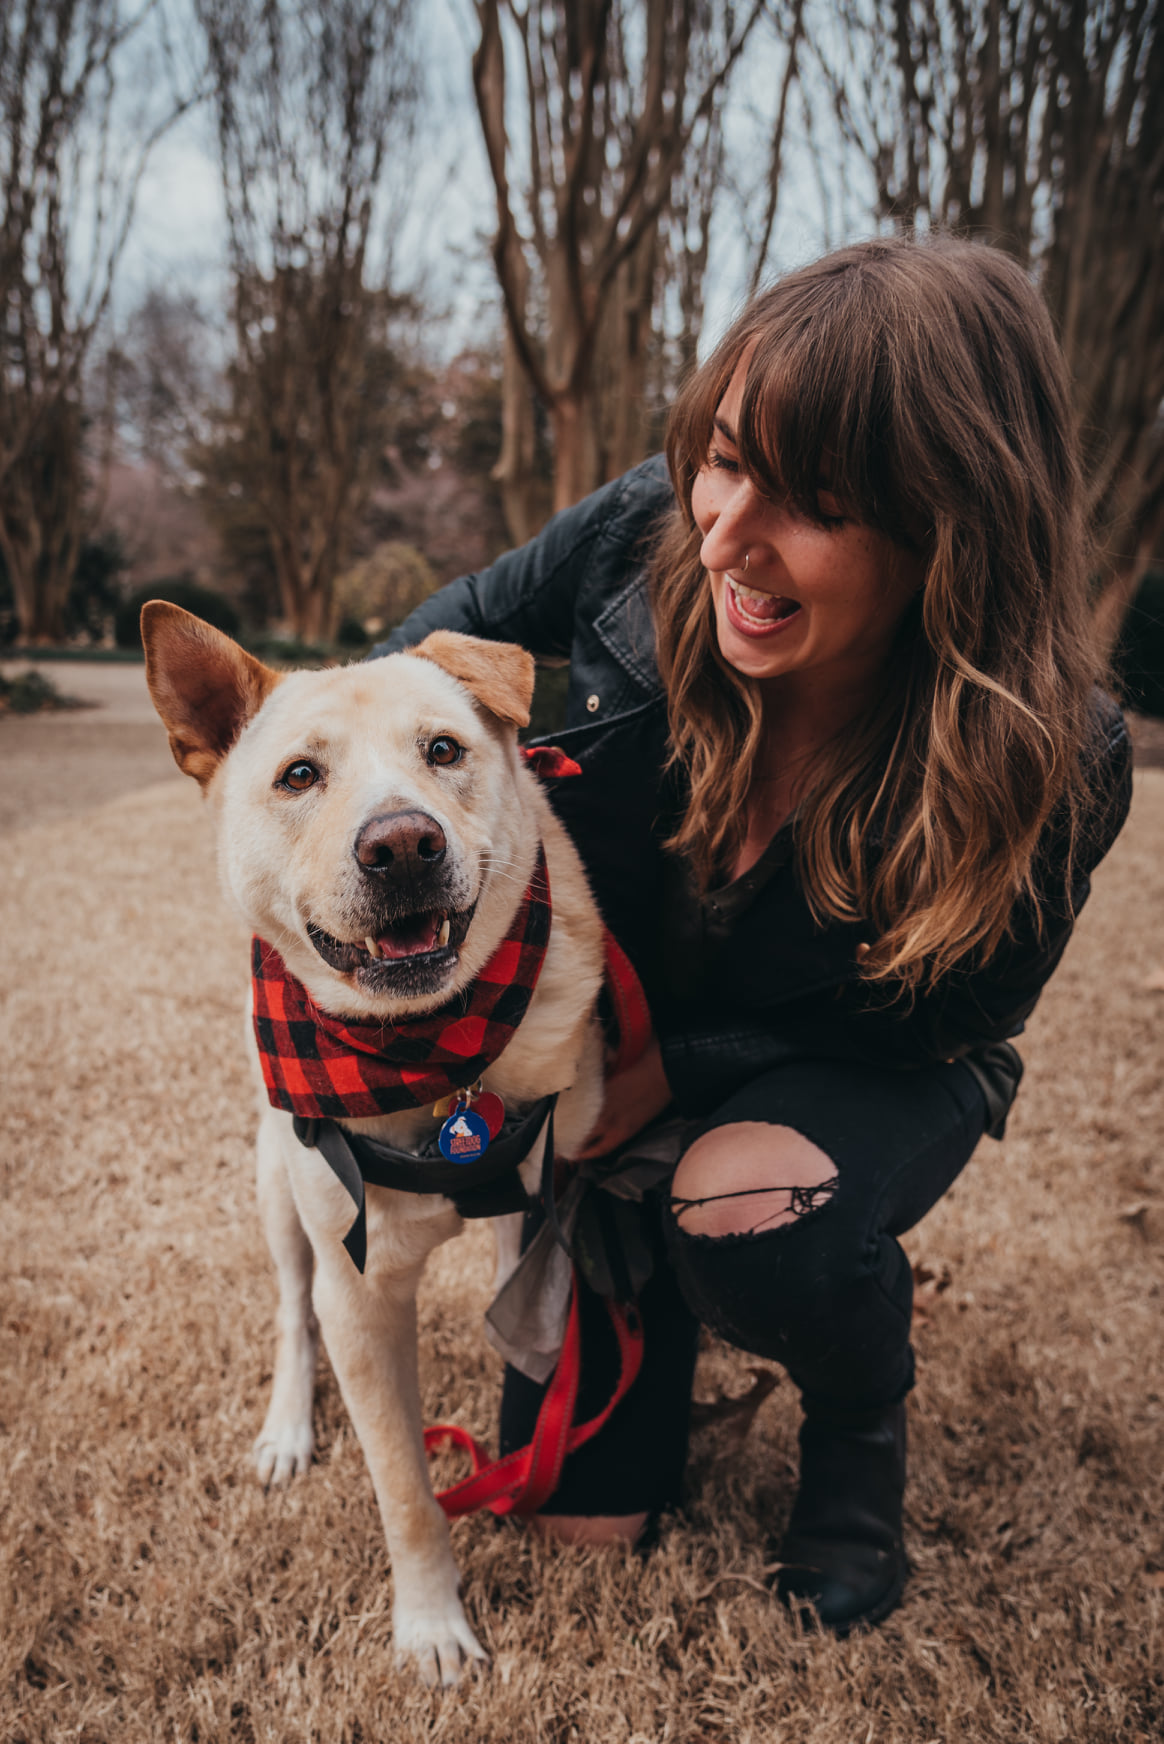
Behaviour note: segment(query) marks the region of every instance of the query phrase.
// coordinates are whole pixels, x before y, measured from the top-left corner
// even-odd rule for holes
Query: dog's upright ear
[[[141,623],[147,681],[152,701],[166,728],[174,757],[179,767],[205,787],[244,728],[282,676],[253,657],[229,637],[197,617],[168,602],[150,601],[142,608]]]
[[[517,644],[492,642],[448,630],[438,630],[407,651],[433,662],[466,686],[481,705],[500,720],[523,728],[528,726],[535,679],[535,664],[532,656]]]

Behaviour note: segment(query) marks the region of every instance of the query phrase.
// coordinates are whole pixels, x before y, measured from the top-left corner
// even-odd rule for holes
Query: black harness
[[[307,1148],[317,1148],[356,1206],[356,1217],[342,1242],[359,1271],[363,1274],[366,1258],[365,1184],[411,1193],[447,1196],[463,1218],[491,1217],[528,1209],[529,1198],[516,1170],[531,1152],[542,1125],[546,1123],[546,1158],[553,1163],[553,1114],[557,1099],[556,1092],[538,1101],[510,1130],[504,1130],[481,1157],[469,1163],[450,1163],[439,1155],[430,1159],[349,1130],[330,1119],[293,1118],[295,1137]]]

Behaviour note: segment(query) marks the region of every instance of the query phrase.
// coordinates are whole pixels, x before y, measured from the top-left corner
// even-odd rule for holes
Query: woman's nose
[[[747,478],[741,478],[718,506],[718,511],[705,533],[700,550],[700,560],[706,570],[718,572],[742,567],[749,548],[756,544],[762,532],[758,511],[764,506],[752,483]]]

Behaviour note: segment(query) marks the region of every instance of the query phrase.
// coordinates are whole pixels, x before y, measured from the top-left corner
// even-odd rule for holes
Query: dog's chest
[[[355,1132],[403,1150],[419,1154],[426,1149],[439,1130],[441,1121],[434,1115],[431,1105],[392,1114],[341,1122]]]

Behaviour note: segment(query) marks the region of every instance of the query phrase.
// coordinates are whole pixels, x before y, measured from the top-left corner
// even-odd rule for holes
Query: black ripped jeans
[[[902,1398],[914,1381],[910,1329],[913,1276],[898,1237],[917,1223],[952,1184],[981,1138],[987,1119],[986,1101],[973,1072],[958,1062],[902,1072],[835,1059],[792,1062],[751,1081],[691,1132],[690,1137],[743,1121],[788,1126],[818,1146],[836,1165],[835,1188],[802,1201],[795,1219],[767,1231],[718,1237],[688,1234],[665,1196],[645,1210],[657,1264],[640,1300],[646,1338],[644,1365],[635,1386],[600,1435],[567,1460],[561,1484],[542,1512],[585,1515],[654,1513],[679,1501],[688,1439],[691,1387],[700,1322],[742,1350],[781,1362],[804,1395],[854,1409],[880,1407]],[[584,1357],[578,1421],[599,1410],[613,1390],[618,1357],[601,1302],[585,1293],[581,1302]],[[528,1442],[544,1389],[508,1368],[502,1400],[502,1453]]]

